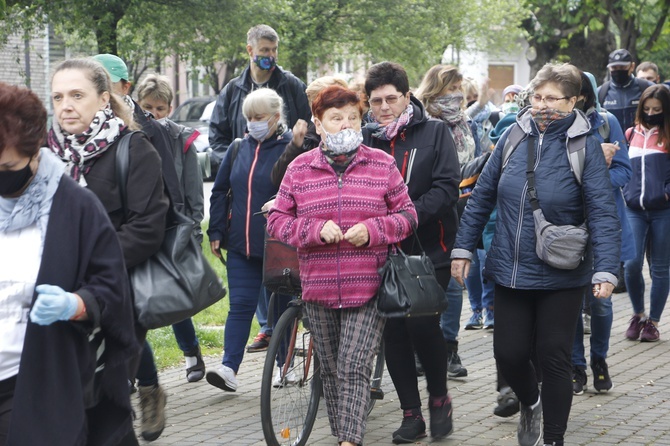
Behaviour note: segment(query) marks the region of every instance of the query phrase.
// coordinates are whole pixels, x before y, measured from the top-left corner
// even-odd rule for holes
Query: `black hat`
[[[629,51],[625,49],[618,49],[610,53],[609,57],[609,61],[607,67],[628,65],[633,62],[633,58]]]

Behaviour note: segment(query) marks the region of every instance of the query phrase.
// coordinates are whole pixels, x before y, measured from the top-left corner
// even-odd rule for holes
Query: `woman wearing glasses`
[[[592,287],[595,298],[608,298],[617,282],[620,236],[620,228],[604,156],[598,140],[592,136],[586,136],[581,188],[572,170],[566,151],[567,139],[589,134],[590,127],[584,114],[574,108],[580,94],[581,78],[579,70],[570,64],[556,65],[547,64],[541,69],[530,85],[532,107],[520,111],[515,125],[526,134],[503,166],[502,149],[511,132],[503,135],[481,175],[462,218],[452,256],[452,274],[461,284],[467,275],[474,250],[491,211],[497,203],[497,221],[491,247],[487,255],[485,276],[495,282],[495,322],[494,353],[501,372],[519,399],[521,412],[517,434],[520,446],[541,444],[543,430],[544,444],[563,445],[573,395],[572,386],[571,351],[585,286]],[[556,269],[543,262],[536,254],[535,224],[529,199],[526,171],[528,159],[528,143],[533,145],[537,197],[547,220],[557,225],[579,225],[586,219],[591,242],[581,263],[574,269]],[[543,377],[541,392],[530,361],[534,341]]]
[[[371,67],[366,76],[365,89],[369,98],[371,123],[363,131],[365,145],[383,150],[394,157],[418,214],[418,237],[435,266],[438,281],[446,291],[450,281],[449,256],[458,223],[456,207],[460,179],[459,160],[450,129],[443,121],[430,119],[420,101],[410,94],[408,77],[403,67],[395,63],[383,62]],[[384,335],[386,364],[399,396],[403,417],[401,427],[393,433],[393,443],[411,443],[426,436],[426,426],[422,413],[414,357],[414,351],[424,367],[429,395],[430,433],[434,439],[444,438],[452,432],[452,405],[447,390],[447,345],[440,327],[440,315],[425,317],[387,320]],[[462,289],[456,284],[455,300],[449,299],[449,307],[446,312],[455,312],[455,319],[459,320],[462,301]],[[402,243],[406,253],[416,253],[417,247],[410,238]]]

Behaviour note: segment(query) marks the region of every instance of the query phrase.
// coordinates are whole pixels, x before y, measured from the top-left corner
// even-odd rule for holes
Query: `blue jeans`
[[[191,317],[182,321],[172,325],[172,328],[178,345],[184,354],[190,356],[195,356],[199,343],[196,335],[194,326]]]
[[[595,298],[589,285],[585,290],[585,299],[586,305],[590,305],[591,313],[590,359],[593,361],[600,359],[606,359],[609,347],[610,336],[613,319],[612,298]],[[586,368],[587,361],[585,357],[583,320],[580,315],[577,325],[575,339],[573,343],[572,354],[572,366]]]
[[[260,292],[258,303],[255,314],[258,322],[260,326],[260,332],[265,334],[271,336],[273,331],[273,327],[268,325],[268,309],[270,294],[267,290],[263,287]]]
[[[643,314],[645,310],[644,298],[645,286],[642,271],[645,251],[650,245],[650,275],[652,280],[650,295],[650,309],[649,318],[654,322],[659,322],[667,300],[670,287],[670,209],[647,211],[641,211],[627,208],[627,214],[635,242],[636,253],[634,258],[625,262],[625,281],[635,314]]]
[[[484,309],[493,309],[494,305],[494,288],[495,284],[491,281],[484,281],[482,272],[484,268],[486,257],[486,251],[482,249],[477,249],[476,255],[474,255],[470,266],[470,271],[468,277],[465,281],[471,308],[473,312],[480,312]]]
[[[448,341],[456,341],[460,328],[460,318],[462,309],[463,295],[463,288],[458,284],[454,278],[450,278],[446,291],[448,306],[447,310],[442,313],[440,323],[444,338]]]

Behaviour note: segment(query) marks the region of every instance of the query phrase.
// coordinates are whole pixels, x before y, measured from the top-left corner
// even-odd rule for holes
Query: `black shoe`
[[[206,370],[205,364],[203,360],[199,345],[196,350],[184,355],[190,357],[195,357],[197,361],[195,365],[186,369],[187,382],[195,382],[199,381],[204,378]]]
[[[400,428],[393,433],[393,438],[392,442],[395,444],[410,444],[421,438],[426,438],[426,427],[424,419],[420,416],[409,415],[411,416],[404,416]]]
[[[494,409],[494,415],[505,418],[510,417],[514,415],[519,412],[519,401],[516,395],[510,387],[503,387],[500,391],[497,397],[497,401],[498,405]]]
[[[608,367],[605,359],[591,360],[591,367],[593,375],[593,386],[596,391],[601,392],[606,392],[610,390],[613,386],[611,379],[608,372]]]
[[[447,374],[448,378],[459,378],[466,377],[468,373],[466,368],[462,366],[461,359],[456,351],[448,351],[448,367]]]
[[[432,397],[429,403],[430,419],[430,425],[431,437],[436,440],[444,438],[451,434],[453,432],[452,407],[452,402],[451,397],[448,395],[444,397],[433,399]]]
[[[574,395],[582,395],[587,387],[587,376],[584,368],[578,367],[573,367],[573,391]]]
[[[542,439],[542,433],[543,429],[542,420],[542,405],[540,400],[534,409],[521,403],[520,404],[520,418],[517,433],[519,446],[535,446],[539,445]]]
[[[252,343],[246,347],[246,351],[249,353],[266,351],[269,345],[270,340],[271,336],[264,333],[259,333],[254,339]]]

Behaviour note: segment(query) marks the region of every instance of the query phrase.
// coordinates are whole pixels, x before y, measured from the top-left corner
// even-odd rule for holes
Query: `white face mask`
[[[270,133],[270,129],[273,125],[270,125],[270,119],[265,121],[247,121],[247,128],[251,136],[258,141],[262,141],[266,139]]]
[[[361,144],[363,140],[362,131],[349,128],[350,129],[345,129],[333,134],[328,133],[324,128],[325,138],[325,144],[328,150],[337,155],[349,153],[358,148]]]

